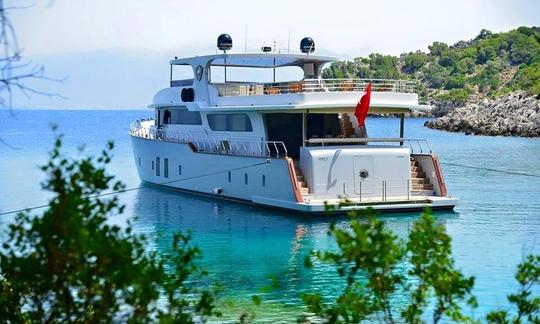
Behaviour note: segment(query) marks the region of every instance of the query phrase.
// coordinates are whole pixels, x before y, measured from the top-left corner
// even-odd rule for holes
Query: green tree
[[[438,323],[444,314],[454,321],[466,321],[470,319],[463,315],[459,302],[466,300],[469,305],[476,307],[476,301],[471,292],[474,285],[474,278],[465,276],[454,267],[454,262],[451,256],[451,239],[441,224],[437,224],[429,212],[423,211],[420,220],[415,223],[409,237],[407,248],[411,256],[410,261],[413,267],[409,272],[410,277],[418,278],[418,284],[412,295],[412,301],[403,313],[405,320],[409,323],[422,323],[421,317],[431,297],[434,296],[435,306],[432,317],[434,323]]]
[[[524,322],[535,323],[540,323],[540,297],[534,294],[534,288],[540,286],[540,255],[528,255],[524,262],[519,265],[515,277],[519,285],[519,291],[515,294],[511,294],[507,296],[508,300],[516,309],[515,315],[511,316],[508,311],[504,310],[494,311],[488,314],[487,321],[491,323],[520,323]]]
[[[493,60],[496,57],[497,53],[495,48],[490,46],[487,46],[479,45],[477,49],[477,53],[476,62],[478,64],[484,64],[488,62],[489,60]]]
[[[447,80],[450,74],[448,70],[441,66],[437,64],[429,64],[428,66],[422,69],[423,79],[431,88],[439,88],[443,87]]]
[[[398,58],[394,56],[389,55],[373,54],[369,54],[369,67],[373,74],[373,78],[384,79],[400,79],[401,75],[398,68]]]
[[[406,73],[410,74],[414,73],[420,69],[425,64],[427,60],[426,55],[420,52],[412,53],[412,52],[404,56],[404,62],[403,71]]]
[[[517,35],[513,41],[510,50],[510,59],[512,63],[516,64],[527,63],[531,61],[533,57],[537,56],[540,51],[540,45],[537,40],[534,36],[526,36],[522,34],[515,34]]]
[[[540,96],[540,60],[536,61],[529,66],[525,66],[520,68],[514,77],[513,81],[516,87],[516,88],[526,90],[533,95]]]
[[[448,50],[448,46],[446,43],[442,42],[436,42],[438,41],[434,42],[433,41],[432,45],[428,46],[428,48],[430,52],[431,55],[435,56],[439,56]]]
[[[477,304],[471,293],[474,282],[473,277],[465,277],[455,266],[451,254],[451,239],[446,233],[444,227],[436,222],[429,211],[425,211],[413,227],[406,245],[384,226],[384,222],[378,219],[372,209],[365,212],[348,212],[351,219],[349,228],[338,228],[334,223],[330,227],[329,233],[335,238],[338,248],[336,252],[314,251],[311,257],[306,258],[306,266],[313,267],[313,259],[333,264],[346,284],[345,289],[333,302],[325,302],[324,297],[316,293],[305,293],[302,298],[310,311],[330,323],[354,323],[375,318],[381,313],[385,323],[407,322],[412,323],[420,323],[426,310],[428,302],[435,299],[435,306],[432,316],[433,322],[437,323],[445,316],[455,321],[470,321],[462,312],[460,303],[464,301],[474,308]],[[405,308],[400,310],[391,301],[396,293],[405,294],[412,282],[417,282],[416,286],[409,295],[409,302]],[[406,277],[404,271],[407,267],[411,269]]]
[[[120,321],[125,322],[191,322],[195,319],[202,320],[211,315],[219,315],[214,306],[216,293],[212,290],[197,290],[188,283],[204,273],[195,263],[200,254],[197,248],[190,246],[190,235],[175,234],[170,252],[165,254],[145,251],[146,241],[144,237],[133,234],[131,226],[120,228],[107,222],[107,217],[122,213],[124,209],[116,195],[105,195],[106,190],[123,190],[123,185],[106,172],[105,168],[111,158],[112,143],[97,157],[68,158],[61,151],[62,137],[58,135],[48,163],[41,168],[48,175],[41,188],[53,193],[46,211],[41,215],[33,215],[28,212],[18,214],[14,222],[9,225],[0,253],[0,319],[11,323],[74,322],[86,323]],[[166,296],[166,301],[161,305],[159,301],[160,296]]]

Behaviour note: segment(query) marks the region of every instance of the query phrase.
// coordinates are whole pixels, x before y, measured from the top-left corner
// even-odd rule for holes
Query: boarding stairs
[[[430,181],[426,174],[423,170],[419,162],[411,158],[411,174],[412,194],[415,195],[428,196],[432,194],[433,189],[433,185]]]
[[[294,164],[295,172],[296,176],[296,180],[302,196],[305,196],[310,194],[310,190],[305,180],[301,170],[298,165],[298,161],[295,161]]]
[[[342,137],[349,138],[354,134],[354,126],[353,128],[352,123],[350,120],[349,114],[345,113],[341,113],[343,114],[340,114],[340,125]]]

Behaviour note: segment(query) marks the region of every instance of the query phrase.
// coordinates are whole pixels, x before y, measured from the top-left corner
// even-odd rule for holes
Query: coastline
[[[501,97],[493,99],[485,99],[467,102],[460,107],[453,108],[446,106],[440,107],[435,107],[432,112],[434,119],[425,123],[424,126],[434,129],[443,130],[451,132],[462,132],[469,135],[510,136],[535,138],[540,137],[540,101],[534,97],[526,94],[525,92],[517,91]]]

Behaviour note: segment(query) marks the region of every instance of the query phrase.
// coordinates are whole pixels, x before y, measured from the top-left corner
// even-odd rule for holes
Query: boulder
[[[452,104],[432,101],[430,104],[434,107],[432,111],[435,119],[426,122],[424,125],[430,128],[455,132],[463,132],[467,134],[515,136],[530,137],[540,137],[540,101],[532,96],[528,96],[525,92],[517,91],[499,98],[491,99],[484,99],[473,102],[469,102],[459,107],[452,106]]]

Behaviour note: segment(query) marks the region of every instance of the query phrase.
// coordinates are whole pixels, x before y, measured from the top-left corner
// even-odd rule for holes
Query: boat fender
[[[181,92],[181,100],[184,102],[193,102],[194,100],[194,89],[192,88],[183,88]]]

